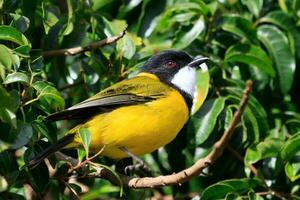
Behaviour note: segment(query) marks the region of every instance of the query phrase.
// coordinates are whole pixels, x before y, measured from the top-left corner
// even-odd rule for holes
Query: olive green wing
[[[86,119],[96,114],[107,112],[122,106],[139,104],[149,102],[155,100],[159,98],[163,98],[169,90],[169,87],[157,80],[144,76],[138,76],[133,78],[125,80],[115,84],[100,92],[86,100],[67,109],[50,115],[45,119],[49,121],[54,121],[66,119]]]

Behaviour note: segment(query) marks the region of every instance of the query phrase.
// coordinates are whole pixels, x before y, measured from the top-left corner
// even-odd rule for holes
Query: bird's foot
[[[142,177],[148,176],[152,176],[151,173],[151,171],[147,165],[142,161],[143,162],[138,162],[138,163],[126,166],[124,170],[125,174],[128,175],[135,173]]]

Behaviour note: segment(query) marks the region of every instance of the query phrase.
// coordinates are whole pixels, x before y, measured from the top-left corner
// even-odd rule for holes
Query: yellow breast
[[[125,147],[131,152],[136,155],[140,155],[152,152],[160,147],[165,145],[175,138],[178,133],[188,119],[189,113],[188,108],[181,94],[176,90],[170,87],[170,92],[163,98],[149,102],[149,103],[122,107],[107,113],[98,115],[94,117],[81,126],[88,128],[92,135],[92,139],[90,147],[91,151],[98,152],[105,144],[105,148],[102,155],[115,159],[120,159],[128,156],[118,149],[121,147]],[[76,137],[75,142],[80,143],[79,137]]]

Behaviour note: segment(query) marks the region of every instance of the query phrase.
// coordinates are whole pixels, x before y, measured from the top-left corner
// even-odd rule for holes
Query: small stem
[[[21,106],[23,107],[28,105],[34,102],[39,100],[38,96],[37,98],[32,99],[28,101],[22,105]]]
[[[106,38],[100,41],[94,42],[86,46],[81,46],[65,49],[52,50],[43,52],[43,57],[49,57],[62,56],[66,56],[70,55],[72,56],[88,51],[95,49],[100,48],[107,45],[112,44],[116,42],[120,39],[123,38],[126,33],[127,29],[127,25],[122,32],[119,35],[111,37]]]

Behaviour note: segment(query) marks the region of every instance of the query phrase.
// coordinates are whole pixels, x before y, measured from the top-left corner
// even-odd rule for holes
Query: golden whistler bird
[[[39,163],[50,154],[63,148],[75,148],[83,145],[79,135],[79,128],[87,128],[91,134],[91,138],[90,151],[95,153],[103,148],[101,155],[109,157],[117,160],[134,155],[139,156],[153,151],[167,144],[174,139],[187,121],[189,117],[193,102],[193,99],[196,87],[196,68],[209,59],[205,57],[198,56],[194,58],[182,51],[169,50],[160,52],[153,56],[145,62],[140,71],[135,77],[116,83],[84,101],[67,109],[48,116],[45,120],[52,121],[61,120],[80,119],[82,122],[73,128],[62,138],[51,145],[30,161],[27,166],[33,166]]]

